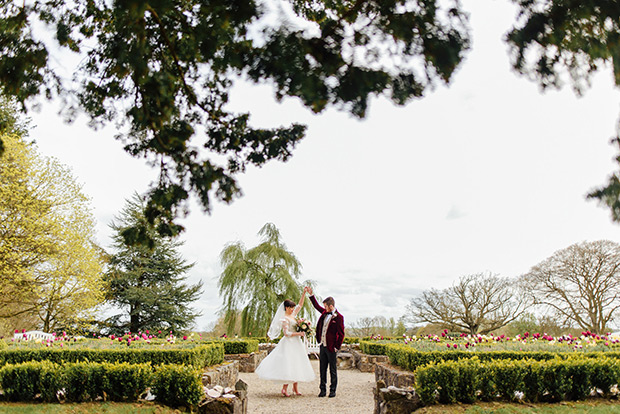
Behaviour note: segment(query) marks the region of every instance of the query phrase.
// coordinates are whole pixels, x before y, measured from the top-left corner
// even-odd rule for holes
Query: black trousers
[[[327,369],[329,365],[330,377],[330,391],[335,393],[337,385],[337,352],[331,352],[325,347],[321,344],[319,353],[320,371],[320,392],[326,392],[327,374]]]

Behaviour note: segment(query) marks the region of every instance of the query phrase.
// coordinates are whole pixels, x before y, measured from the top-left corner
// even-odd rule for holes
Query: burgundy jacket
[[[344,319],[342,315],[335,310],[329,322],[329,325],[327,329],[326,335],[327,351],[334,352],[339,349],[340,349],[344,338]],[[310,299],[316,310],[321,313],[321,315],[316,326],[316,338],[318,343],[320,344],[323,325],[327,312],[317,301],[313,294]]]

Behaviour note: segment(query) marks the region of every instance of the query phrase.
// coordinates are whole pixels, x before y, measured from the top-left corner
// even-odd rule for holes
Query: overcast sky
[[[211,215],[204,214],[195,204],[185,222],[183,256],[196,264],[190,275],[190,281],[203,280],[205,290],[196,306],[203,312],[197,327],[202,329],[215,320],[221,302],[216,289],[220,272],[219,255],[226,243],[241,240],[248,248],[258,243],[257,232],[268,221],[279,227],[284,240],[304,265],[302,279],[313,279],[317,282],[316,294],[333,296],[348,325],[365,316],[401,317],[409,300],[424,289],[447,287],[462,275],[488,271],[516,278],[556,251],[580,241],[604,239],[618,241],[619,227],[611,223],[608,212],[583,196],[594,187],[602,184],[615,167],[610,139],[615,133],[620,108],[610,69],[603,70],[583,97],[577,98],[568,85],[563,91],[541,92],[536,84],[512,72],[503,36],[514,20],[515,10],[508,1],[468,0],[462,3],[469,13],[474,45],[449,87],[439,87],[422,99],[397,108],[383,98],[373,99],[367,118],[361,121],[333,108],[315,116],[292,98],[277,104],[273,98],[273,87],[238,82],[231,95],[231,109],[252,113],[253,125],[271,127],[299,122],[309,125],[307,136],[288,163],[273,162],[261,169],[250,168],[239,180],[245,195],[230,205],[216,204]],[[56,114],[57,107],[46,104],[41,112],[32,115],[35,128],[31,133],[43,154],[53,156],[70,166],[90,197],[97,221],[98,241],[105,247],[110,246],[110,222],[136,190],[143,193],[156,174],[143,160],[131,158],[114,139],[114,128],[95,131],[86,127],[85,117],[68,126]]]

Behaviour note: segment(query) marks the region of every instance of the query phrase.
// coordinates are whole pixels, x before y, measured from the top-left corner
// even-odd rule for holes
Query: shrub
[[[474,359],[465,360],[458,364],[458,377],[456,383],[456,393],[458,396],[459,400],[465,403],[471,403],[475,402],[480,385],[481,378],[479,374],[478,364],[478,360],[474,358]]]
[[[590,360],[588,361],[591,371],[591,381],[594,386],[602,390],[605,396],[609,395],[611,387],[616,384],[620,384],[620,367],[617,359],[609,360],[605,357],[600,359]]]
[[[203,388],[201,380],[200,372],[190,367],[177,365],[162,365],[155,371],[152,390],[156,397],[156,400],[164,404],[175,407],[182,406],[194,406],[203,398]]]
[[[115,364],[104,364],[106,381],[104,390],[110,399],[114,401],[135,401],[151,385],[153,377],[152,367],[148,364],[140,364],[119,363]]]
[[[591,359],[586,359],[581,358],[577,359],[569,359],[566,366],[567,370],[567,375],[572,379],[572,387],[569,391],[568,399],[573,400],[581,400],[586,398],[589,396],[592,385],[592,372],[593,372]]]
[[[463,359],[477,358],[481,361],[512,360],[524,360],[528,359],[540,361],[549,360],[560,358],[564,360],[575,357],[596,360],[601,358],[620,359],[620,353],[616,352],[592,352],[575,354],[546,352],[536,351],[532,352],[522,351],[469,351],[461,350],[439,351],[419,351],[407,345],[395,343],[386,343],[370,341],[360,341],[361,352],[373,355],[386,355],[390,358],[390,362],[405,369],[415,372],[417,368],[428,364],[432,362],[451,361],[457,361]]]
[[[258,341],[259,344],[264,343],[269,343],[271,342],[270,338],[266,337],[249,337],[247,338],[242,338],[245,340],[254,340]]]
[[[523,392],[524,386],[524,372],[523,367],[525,366],[522,361],[508,360],[504,360],[500,362],[494,362],[490,364],[490,374],[492,375],[495,386],[495,391],[503,400],[513,400],[517,399],[515,393],[517,391]]]
[[[107,388],[107,382],[104,373],[103,364],[90,362],[82,362],[68,364],[64,366],[64,372],[66,379],[66,392],[67,400],[77,402],[82,402],[92,400],[103,395],[104,388]]]
[[[542,380],[543,376],[542,372],[544,368],[543,364],[538,364],[528,363],[523,368],[523,388],[524,398],[529,401],[534,402],[538,402],[540,390],[543,388],[543,384]]]
[[[567,359],[557,358],[545,361],[525,360],[500,360],[483,362],[476,358],[467,360],[432,363],[416,369],[416,389],[424,404],[461,402],[470,403],[477,399],[486,400],[515,400],[522,393],[525,400],[533,402],[544,400],[556,401],[584,399],[592,388],[600,388],[608,391],[612,385],[617,383],[620,373],[620,365],[616,359],[602,358],[598,360],[581,357]]]
[[[362,340],[360,343],[360,348],[361,352],[366,354],[373,355],[387,355],[388,345],[393,346],[402,346],[404,345],[390,344],[382,343],[378,342],[374,342]]]
[[[8,364],[0,369],[0,386],[4,391],[6,398],[12,401],[32,401],[39,393],[44,401],[49,402],[55,401],[58,391],[64,389],[68,401],[79,402],[93,400],[99,397],[111,399],[117,401],[135,401],[151,385],[153,376],[150,364],[133,364],[123,363],[119,364],[84,362],[61,365],[45,361],[32,361],[14,365]]]
[[[421,400],[424,405],[431,405],[436,403],[436,399],[437,391],[440,387],[436,373],[436,364],[430,364],[423,369],[418,370],[416,373],[416,391],[420,397]]]
[[[259,347],[258,348],[259,342],[255,339],[247,339],[243,340],[225,340],[220,342],[224,347],[224,354],[247,354],[258,351]]]
[[[62,388],[64,384],[64,379],[58,369],[58,365],[45,361],[38,361],[18,365],[18,366],[9,365],[5,366],[0,369],[0,385],[6,398],[10,401],[30,401],[34,399],[37,394],[41,394],[43,400],[49,402],[54,401],[56,397],[56,391]]]

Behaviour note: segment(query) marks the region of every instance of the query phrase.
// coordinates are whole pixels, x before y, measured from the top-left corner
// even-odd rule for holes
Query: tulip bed
[[[52,348],[10,348],[0,352],[0,365],[21,363],[32,361],[46,361],[61,364],[71,362],[91,361],[89,362],[129,363],[133,364],[148,363],[152,365],[173,364],[190,366],[197,369],[218,364],[224,360],[224,348],[222,344],[202,344],[189,348],[122,348],[92,349],[85,347],[64,349]]]
[[[620,382],[620,344],[617,338],[585,332],[579,337],[568,335],[560,337],[527,333],[513,338],[502,336],[449,335],[444,331],[441,336],[405,337],[399,340],[360,340],[361,351],[367,354],[388,356],[391,363],[409,371],[415,372],[416,390],[425,404],[506,400],[522,400],[532,402],[547,401],[578,400],[593,395],[617,395]]]

